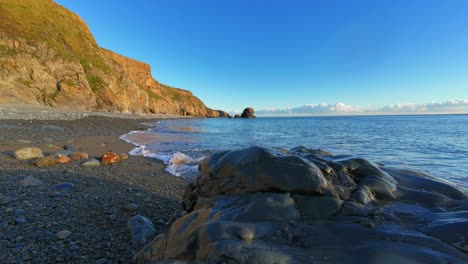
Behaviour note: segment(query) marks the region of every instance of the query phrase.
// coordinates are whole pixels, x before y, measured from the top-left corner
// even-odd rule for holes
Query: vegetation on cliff
[[[172,114],[186,114],[195,116],[212,117],[225,116],[224,112],[209,109],[197,98],[187,91],[160,84],[151,75],[149,65],[120,55],[99,47],[86,24],[79,16],[50,0],[0,0],[0,103],[19,103],[49,105],[54,107],[73,108],[100,111],[138,112]]]

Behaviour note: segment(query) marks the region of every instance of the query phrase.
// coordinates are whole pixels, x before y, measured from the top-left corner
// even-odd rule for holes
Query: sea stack
[[[252,107],[248,107],[244,109],[242,115],[241,113],[241,118],[256,118],[256,116],[254,114],[254,109]]]

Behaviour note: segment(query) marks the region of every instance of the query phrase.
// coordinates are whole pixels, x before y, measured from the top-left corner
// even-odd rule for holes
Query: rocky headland
[[[0,104],[23,104],[103,112],[148,113],[203,117],[229,117],[227,113],[206,107],[201,100],[188,91],[171,87],[160,83],[152,77],[149,64],[126,57],[98,46],[88,27],[80,17],[51,0],[0,0]]]
[[[203,160],[199,168],[199,179],[186,187],[182,207],[167,233],[158,235],[153,241],[135,255],[136,263],[155,263],[173,261],[180,263],[204,262],[209,263],[468,263],[468,239],[468,197],[466,191],[422,173],[385,167],[360,158],[335,157],[331,153],[299,147],[289,150],[253,147],[245,149],[220,152]]]

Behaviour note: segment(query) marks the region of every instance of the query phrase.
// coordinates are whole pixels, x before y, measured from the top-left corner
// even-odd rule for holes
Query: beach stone
[[[8,221],[2,220],[0,220],[0,229],[7,229],[9,226]]]
[[[26,140],[20,139],[16,141],[20,143],[29,144],[33,142],[30,140]]]
[[[70,163],[71,159],[69,157],[65,156],[61,156],[57,158],[56,162],[61,164],[65,164]]]
[[[467,246],[468,235],[464,232],[468,227],[468,196],[466,191],[451,184],[423,174],[381,167],[367,160],[348,156],[333,156],[326,152],[310,150],[302,147],[288,151],[278,151],[257,147],[251,147],[245,149],[215,153],[202,161],[199,167],[200,176],[188,184],[185,190],[181,209],[185,212],[174,219],[166,233],[160,234],[134,255],[134,263],[164,263],[170,261],[221,263],[391,263],[468,263]],[[327,172],[325,177],[312,161],[320,161],[322,170]]]
[[[5,205],[9,205],[8,204],[13,202],[17,200],[17,199],[11,196],[6,196],[0,195],[0,204],[1,206]]]
[[[64,230],[57,232],[55,236],[56,236],[57,239],[62,240],[67,239],[72,233],[71,231],[67,230]]]
[[[27,177],[20,181],[19,184],[23,187],[28,187],[33,186],[33,187],[42,185],[44,183],[40,180],[35,178],[36,177],[31,176],[27,176]]]
[[[71,159],[76,161],[84,159],[88,159],[89,157],[90,156],[86,153],[82,152],[73,152],[70,156]]]
[[[80,247],[76,245],[71,245],[70,247],[70,251],[75,251],[79,250]]]
[[[86,161],[81,164],[82,167],[98,167],[100,166],[100,162],[96,159],[93,159]]]
[[[129,157],[126,153],[123,153],[119,154],[119,157],[121,161],[128,160],[129,158]]]
[[[117,163],[121,162],[120,161],[120,157],[114,152],[106,152],[101,158],[101,165],[105,166],[106,165]]]
[[[254,238],[254,233],[249,229],[243,228],[238,231],[239,238],[240,237],[242,240],[247,241],[252,241]]]
[[[15,210],[15,215],[25,215],[26,213],[27,212],[23,209],[20,208]]]
[[[57,150],[59,151],[55,151],[53,155],[57,157],[57,158],[63,156],[67,156],[67,157],[73,153],[69,150]]]
[[[79,148],[75,146],[70,144],[67,144],[63,146],[63,149],[68,150],[73,152],[74,151],[75,151],[79,150]]]
[[[29,148],[23,148],[16,151],[15,151],[14,155],[16,159],[21,160],[27,160],[35,158],[40,158],[44,157],[41,149],[28,147]]]
[[[69,182],[67,182],[63,183],[57,184],[52,187],[52,190],[60,191],[65,190],[67,190],[75,188],[75,185],[74,184]]]
[[[153,237],[154,236],[156,232],[155,228],[153,224],[150,220],[145,217],[140,215],[137,215],[133,217],[128,221],[127,225],[130,230],[131,234],[131,241],[133,246],[135,247],[139,247],[145,245],[149,239]]]
[[[26,223],[27,221],[24,216],[25,215],[21,215],[14,219],[15,223],[22,224]]]
[[[131,203],[124,206],[126,207],[122,208],[126,211],[134,211],[138,210],[139,206],[138,205],[134,203]]]
[[[34,164],[39,167],[47,167],[52,166],[56,164],[57,164],[57,158],[56,160],[55,156],[51,155],[40,159],[35,162]]]

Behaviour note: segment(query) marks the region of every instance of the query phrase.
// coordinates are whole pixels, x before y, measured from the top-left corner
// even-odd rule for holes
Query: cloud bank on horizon
[[[364,114],[368,115],[403,114],[453,114],[468,113],[468,100],[449,100],[451,101],[439,102],[435,102],[419,104],[410,103],[404,104],[392,104],[381,107],[371,108],[372,107],[362,108],[345,104],[341,102],[334,104],[329,104],[325,103],[319,104],[308,104],[303,106],[297,107],[280,109],[274,108],[256,110],[255,114],[259,116],[294,116],[317,115],[357,115]]]

